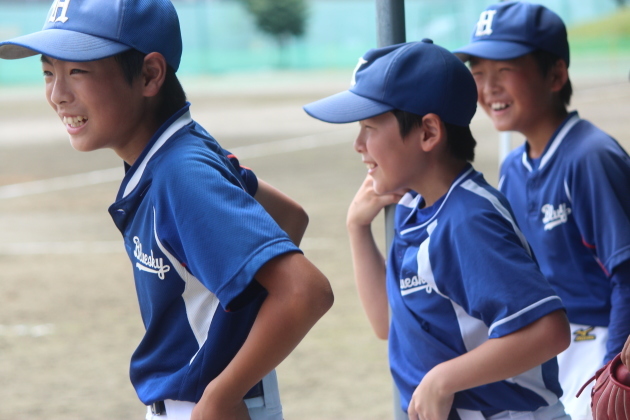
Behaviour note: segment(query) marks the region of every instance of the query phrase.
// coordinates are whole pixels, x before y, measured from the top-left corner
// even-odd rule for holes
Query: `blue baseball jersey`
[[[109,211],[116,225],[123,234],[126,250],[132,263],[140,309],[146,332],[131,359],[130,376],[140,400],[145,404],[167,399],[197,402],[208,383],[224,369],[238,351],[250,330],[267,293],[254,279],[256,272],[269,260],[282,254],[300,251],[250,194],[255,190],[256,182],[252,173],[235,167],[233,159],[202,127],[192,120],[187,105],[164,124],[153,137],[133,166],[128,168],[116,199]]]
[[[499,188],[506,196],[513,208],[519,225],[532,247],[542,271],[565,304],[569,320],[573,323],[597,326],[608,326],[610,321],[612,284],[611,275],[617,267],[630,259],[630,158],[615,140],[589,122],[580,118],[577,112],[572,112],[554,134],[541,157],[537,159],[528,158],[526,143],[514,150],[505,161],[501,169]],[[630,326],[630,318],[621,323]],[[627,278],[622,280],[629,286]]]
[[[487,184],[482,175],[469,166],[454,182],[446,195],[430,207],[422,208],[424,202],[420,196],[412,192],[405,195],[396,208],[395,223],[396,230],[389,256],[387,270],[387,291],[392,313],[389,340],[389,352],[391,371],[401,395],[401,407],[406,410],[413,393],[427,372],[437,365],[472,350],[490,339],[510,334],[563,307],[561,301],[545,279],[532,256],[528,244],[517,225],[505,197]],[[505,410],[530,411],[556,403],[562,393],[557,379],[558,365],[554,358],[544,364],[515,377],[456,393],[453,408],[481,411],[486,416]]]

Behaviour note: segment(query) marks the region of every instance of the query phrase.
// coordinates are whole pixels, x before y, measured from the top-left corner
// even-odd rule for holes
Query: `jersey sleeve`
[[[516,331],[556,310],[564,308],[562,303],[540,271],[522,234],[518,229],[507,203],[502,203],[495,195],[493,207],[463,218],[459,224],[452,229],[451,247],[447,250],[448,260],[458,263],[451,264],[453,271],[449,277],[457,280],[446,286],[449,297],[463,308],[469,316],[482,320],[487,327],[489,338],[501,337]]]
[[[224,149],[222,149],[223,153],[240,175],[242,179],[247,191],[252,197],[256,194],[258,187],[258,180],[254,172],[249,168],[241,165],[238,159],[235,155]]]
[[[592,138],[593,142],[601,142],[583,153],[573,166],[565,181],[567,193],[572,204],[572,213],[582,237],[585,246],[591,249],[609,276],[617,266],[630,259],[630,158],[613,139]]]
[[[162,183],[156,186],[160,191],[156,207],[156,228],[168,247],[184,267],[218,297],[224,308],[228,308],[233,300],[248,288],[260,268],[271,259],[287,252],[301,252],[266,212],[241,185],[231,169],[226,166],[230,164],[216,155],[188,157],[172,174],[161,177]]]

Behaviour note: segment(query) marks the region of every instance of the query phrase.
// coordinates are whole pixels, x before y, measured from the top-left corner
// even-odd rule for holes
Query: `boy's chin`
[[[97,150],[99,148],[89,144],[90,143],[83,142],[76,139],[71,135],[70,134],[69,139],[71,147],[77,151],[82,152],[89,152]]]

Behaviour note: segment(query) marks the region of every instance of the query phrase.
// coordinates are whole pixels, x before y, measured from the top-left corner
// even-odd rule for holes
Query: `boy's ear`
[[[163,55],[153,51],[152,53],[145,55],[142,73],[142,89],[145,97],[154,97],[159,93],[166,77],[167,65],[166,61]]]
[[[425,115],[422,119],[421,135],[420,144],[423,151],[428,152],[435,149],[436,146],[441,143],[445,134],[445,128],[440,117],[434,113],[430,113]]]
[[[552,92],[559,92],[563,87],[566,83],[568,79],[568,70],[566,62],[562,59],[558,59],[555,63],[551,69],[549,73],[551,80],[551,88]]]

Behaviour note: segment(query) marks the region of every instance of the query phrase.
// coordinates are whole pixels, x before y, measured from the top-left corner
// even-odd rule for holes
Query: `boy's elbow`
[[[549,314],[545,318],[545,327],[547,339],[547,345],[552,357],[562,352],[568,348],[571,342],[571,333],[569,323],[566,314],[564,310],[558,310]]]
[[[308,295],[309,305],[316,314],[320,317],[324,315],[334,304],[334,294],[327,278],[322,274],[320,274],[320,278],[317,280],[318,286],[311,289],[305,293]]]

